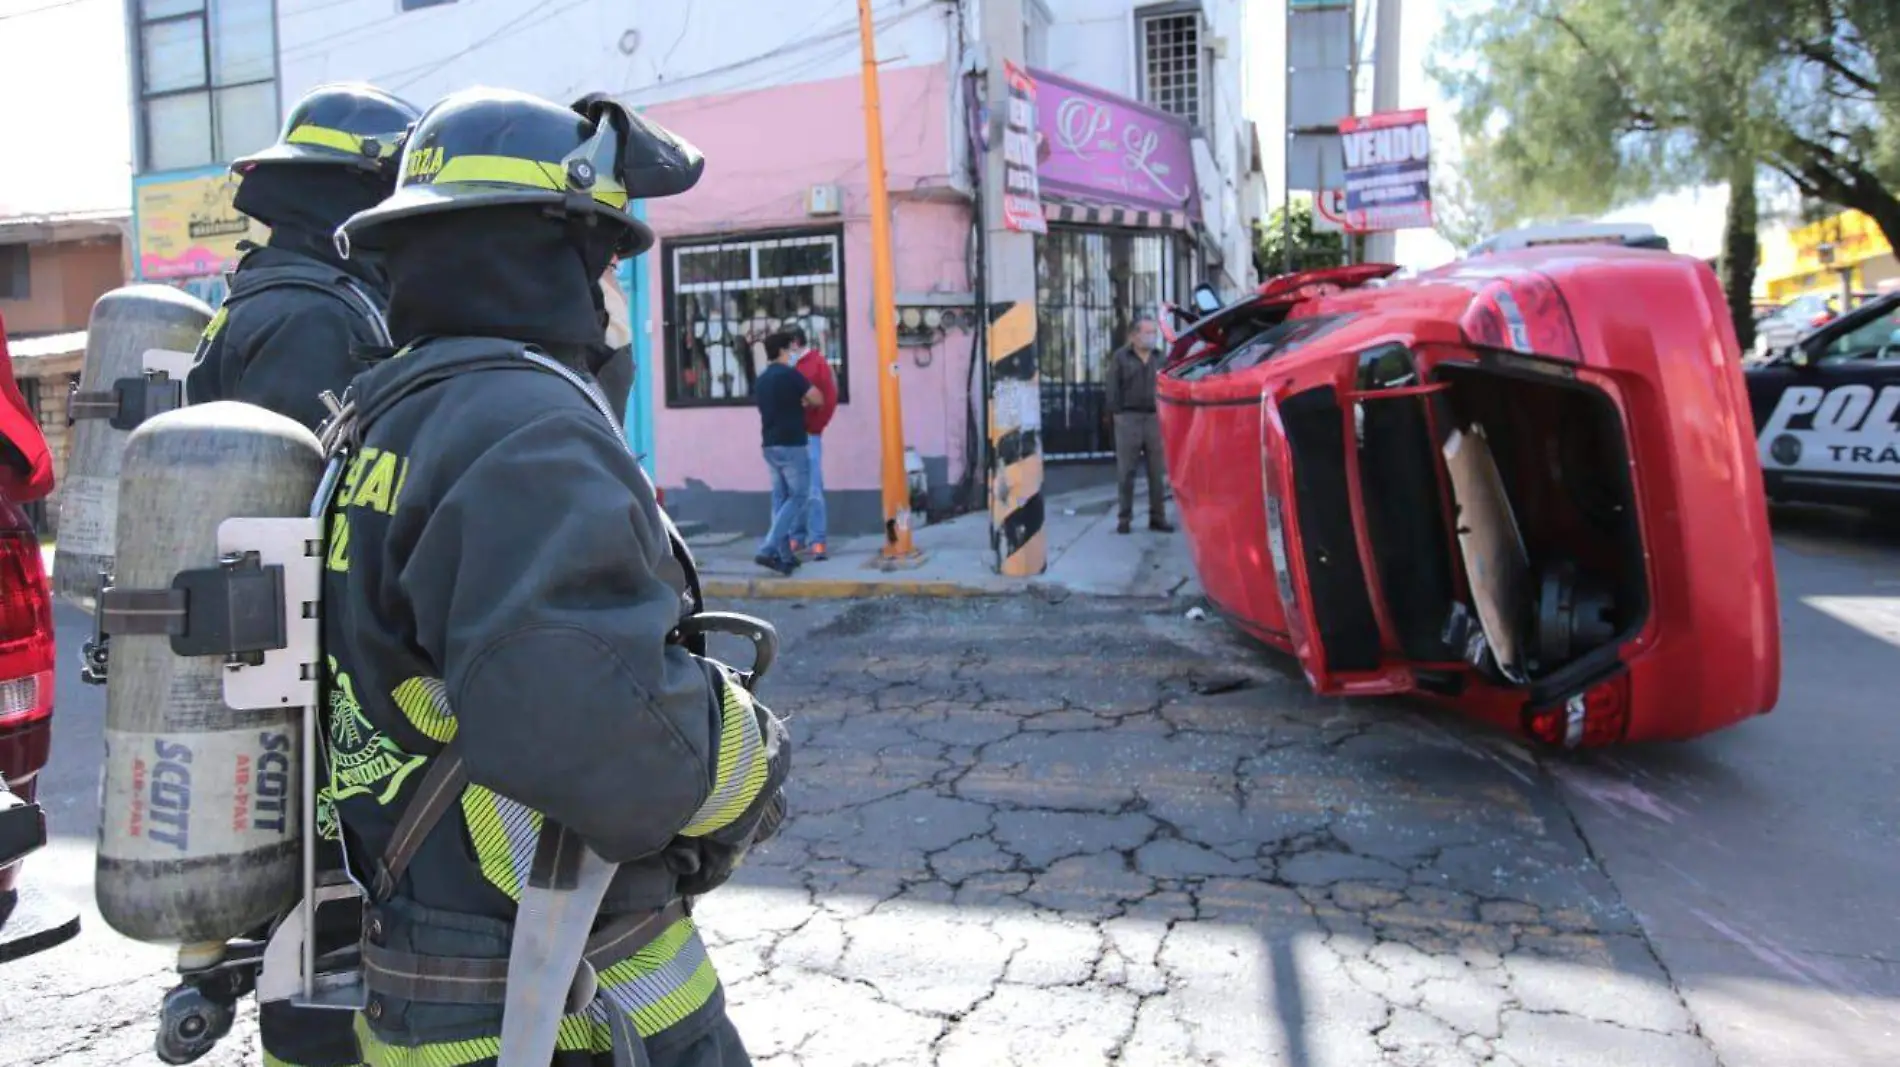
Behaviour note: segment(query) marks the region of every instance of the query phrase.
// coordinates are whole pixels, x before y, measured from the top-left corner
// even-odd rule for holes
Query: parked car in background
[[[1900,290],[1879,296],[1807,334],[1791,347],[1745,372],[1766,491],[1772,501],[1827,503],[1873,508],[1900,504]]]
[[[1533,246],[1472,257],[1398,283],[1369,285],[1396,269],[1375,263],[1283,277],[1184,326],[1157,383],[1165,457],[1191,555],[1207,599],[1240,630],[1299,659],[1309,684],[1322,695],[1413,694],[1515,734],[1565,748],[1698,736],[1770,711],[1778,700],[1781,654],[1773,551],[1736,339],[1718,278],[1701,260],[1646,248],[1592,243]]]
[[[4,320],[0,320],[0,962],[54,947],[78,934],[78,914],[22,887],[23,860],[46,843],[45,817],[34,801],[38,777],[49,757],[54,694],[55,640],[51,589],[45,571],[39,537],[21,506],[46,496],[53,488],[51,457],[35,416],[16,385],[7,346]]]
[[[1831,321],[1843,313],[1841,293],[1810,293],[1796,298],[1757,320],[1755,342],[1749,359],[1749,363],[1760,363],[1789,348],[1807,334]],[[1878,294],[1857,290],[1850,295],[1848,311],[1859,307]]]

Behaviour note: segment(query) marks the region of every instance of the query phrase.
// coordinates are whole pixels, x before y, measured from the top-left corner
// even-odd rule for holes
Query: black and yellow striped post
[[[1032,299],[991,304],[988,349],[990,376],[989,408],[991,541],[997,572],[1008,576],[1029,577],[1044,573],[1047,561],[1043,492],[1043,462],[1040,438],[1041,404],[1036,339],[1036,308]]]

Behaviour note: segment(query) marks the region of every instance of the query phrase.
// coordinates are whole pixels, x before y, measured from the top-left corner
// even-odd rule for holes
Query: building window
[[[30,246],[25,244],[0,245],[0,300],[27,300],[30,296]]]
[[[846,368],[842,229],[788,232],[742,239],[722,238],[674,240],[665,243],[663,263],[667,403],[673,407],[751,405],[753,383],[766,366],[764,340],[770,333],[796,325],[803,326],[810,343],[828,359],[837,382],[840,403],[849,402],[849,382]]]
[[[176,170],[225,162],[270,145],[279,131],[276,83],[276,48],[273,0],[136,0],[140,107],[145,171]]]
[[[1198,125],[1204,124],[1204,69],[1202,41],[1202,16],[1197,7],[1190,10],[1138,15],[1142,80],[1141,99],[1152,107],[1174,114]]]

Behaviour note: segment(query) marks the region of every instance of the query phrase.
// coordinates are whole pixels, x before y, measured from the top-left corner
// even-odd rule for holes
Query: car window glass
[[[1223,375],[1247,370],[1285,354],[1337,328],[1354,317],[1351,313],[1290,319],[1271,326],[1230,345],[1227,351],[1215,359],[1180,371],[1178,377],[1187,380]]]
[[[1832,340],[1823,350],[1822,361],[1828,363],[1877,359],[1884,361],[1900,360],[1900,306]]]

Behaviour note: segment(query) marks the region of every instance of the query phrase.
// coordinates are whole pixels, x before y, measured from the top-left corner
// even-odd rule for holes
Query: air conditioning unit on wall
[[[840,186],[835,184],[814,184],[808,190],[806,210],[809,216],[831,216],[840,214],[842,209],[842,192]]]

